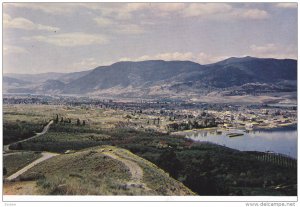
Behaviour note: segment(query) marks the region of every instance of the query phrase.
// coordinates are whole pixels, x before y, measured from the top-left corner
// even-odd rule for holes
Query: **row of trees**
[[[295,168],[297,168],[297,160],[291,158],[280,154],[263,153],[265,154],[257,155],[256,154],[256,158],[264,162],[269,162],[282,167]]]
[[[59,122],[59,118],[58,114],[56,114],[56,118],[54,119],[54,123],[57,124],[60,122],[61,123],[67,123],[71,124],[72,122],[70,118],[65,118],[64,120],[64,117],[61,117]],[[84,126],[86,125],[86,121],[84,120],[82,120],[82,124],[79,118],[77,118],[76,123],[77,126],[81,126],[80,125]]]
[[[214,118],[210,120],[206,119],[202,120],[201,122],[196,120],[192,121],[177,123],[172,123],[167,125],[168,130],[174,131],[183,130],[197,129],[202,128],[212,127],[216,127],[217,125],[217,124]]]

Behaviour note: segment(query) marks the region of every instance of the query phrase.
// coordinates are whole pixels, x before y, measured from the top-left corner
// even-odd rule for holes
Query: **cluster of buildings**
[[[216,111],[211,111],[212,114],[222,121],[223,125],[219,127],[229,128],[240,128],[248,130],[259,128],[273,128],[282,127],[290,125],[297,125],[297,110],[292,109],[280,108],[261,108],[259,109],[246,109],[235,111],[226,111],[222,112]]]
[[[59,96],[25,95],[8,95],[3,97],[3,104],[37,104],[64,105],[77,107],[111,109],[123,111],[133,116],[144,117],[147,121],[148,126],[154,124],[158,129],[176,130],[174,131],[211,127],[244,129],[249,130],[257,128],[273,128],[297,124],[297,106],[291,106],[251,105],[242,105],[215,103],[193,103],[181,101],[171,101],[149,100],[131,101],[103,100],[85,97]],[[139,117],[135,119],[138,122]]]

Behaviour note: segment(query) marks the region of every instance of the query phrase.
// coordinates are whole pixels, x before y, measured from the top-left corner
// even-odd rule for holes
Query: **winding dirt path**
[[[29,164],[13,174],[6,178],[6,180],[10,181],[14,180],[22,174],[31,168],[39,163],[51,158],[60,154],[47,152],[42,152],[42,157],[39,158],[35,160]],[[51,124],[53,124],[53,120],[51,120],[44,128],[42,132],[38,133],[37,132],[35,136],[16,142],[15,143],[11,143],[13,144],[20,143],[33,139],[45,134],[49,129]],[[14,154],[22,153],[23,151],[14,152],[8,148],[12,144],[3,146],[5,147],[4,148],[4,152],[3,156],[6,156]],[[6,153],[10,151],[12,151],[12,153]]]
[[[16,154],[21,154],[23,152],[11,152],[13,153],[9,153],[3,154],[3,157]]]
[[[126,157],[122,156],[116,152],[112,150],[104,150],[106,151],[102,151],[102,153],[108,156],[113,159],[117,160],[121,162],[127,167],[128,167],[132,177],[132,181],[128,182],[127,183],[128,186],[132,187],[136,187],[141,188],[148,191],[152,189],[148,188],[146,184],[142,182],[143,176],[143,170],[137,163],[130,159]]]
[[[38,159],[37,159],[21,169],[15,173],[6,178],[6,180],[11,181],[15,179],[28,170],[39,163],[51,158],[60,154],[47,152],[42,152],[42,157]]]
[[[119,156],[115,154],[114,153],[113,151],[109,152],[104,151],[103,154],[104,154],[116,160],[120,161],[128,167],[132,176],[132,180],[133,180],[140,183],[142,181],[143,175],[143,171],[140,166],[136,163],[132,161]]]
[[[45,134],[49,129],[51,124],[53,124],[53,120],[51,120],[44,128],[42,132],[38,133],[32,137],[16,142],[12,143],[8,145],[4,145],[3,152],[5,152],[10,151],[9,147],[10,145],[24,142],[38,137]]]

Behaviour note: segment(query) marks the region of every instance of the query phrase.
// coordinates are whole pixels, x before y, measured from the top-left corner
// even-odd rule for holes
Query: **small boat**
[[[227,136],[232,137],[242,136],[245,134],[241,133],[230,133],[228,134],[227,135]]]

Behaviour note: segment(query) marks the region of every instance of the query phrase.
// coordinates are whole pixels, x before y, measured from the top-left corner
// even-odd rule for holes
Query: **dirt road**
[[[53,124],[53,120],[51,120],[44,128],[42,132],[38,133],[32,137],[26,139],[13,143],[12,143],[8,145],[4,145],[3,151],[4,153],[10,150],[9,147],[10,145],[24,142],[38,137],[45,134],[49,129],[50,125]]]
[[[11,181],[15,179],[28,170],[39,163],[51,158],[55,156],[59,155],[59,154],[47,152],[42,152],[42,157],[34,161],[26,166],[15,173],[6,178],[6,180]]]
[[[3,154],[3,156],[7,156],[17,154],[21,154],[23,152],[12,152],[14,153],[9,153]]]
[[[115,152],[112,151],[110,152],[104,152],[102,153],[116,160],[120,161],[128,167],[132,176],[132,180],[134,180],[136,182],[141,182],[143,177],[143,171],[138,164],[134,162],[127,159],[121,157],[113,153]]]
[[[102,151],[102,153],[108,156],[113,159],[117,160],[123,163],[129,170],[132,177],[130,178],[132,179],[131,181],[127,183],[127,186],[131,188],[134,187],[140,188],[146,190],[146,191],[150,191],[151,189],[150,190],[144,182],[143,184],[143,169],[135,162],[127,157],[125,157],[119,154],[113,150],[104,150],[106,151]]]

